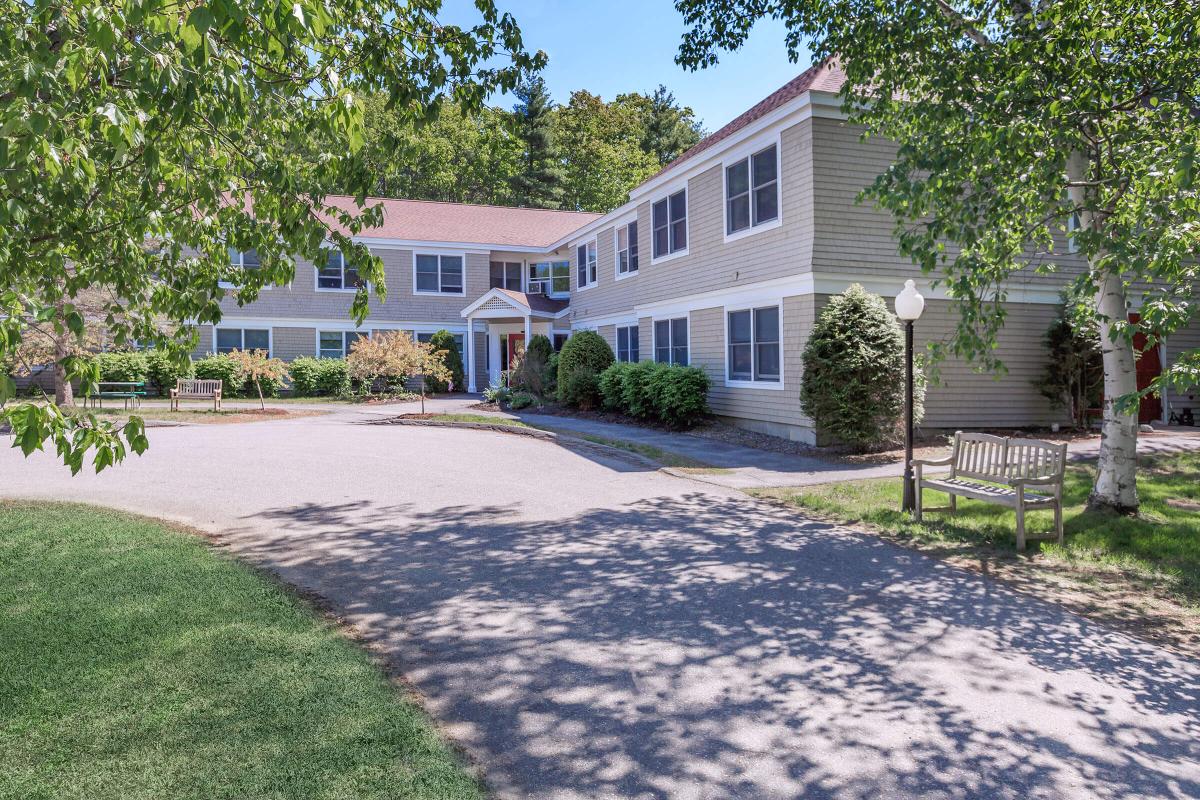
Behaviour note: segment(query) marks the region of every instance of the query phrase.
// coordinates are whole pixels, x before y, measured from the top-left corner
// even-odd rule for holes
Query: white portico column
[[[528,348],[532,335],[531,315],[527,314],[524,318],[524,346]]]
[[[466,344],[467,364],[467,375],[468,391],[474,394],[477,390],[475,360],[474,316],[467,316]]]

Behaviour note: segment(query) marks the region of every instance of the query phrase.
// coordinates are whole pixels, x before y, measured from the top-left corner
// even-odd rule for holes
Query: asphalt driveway
[[[151,451],[105,473],[72,477],[49,456],[0,449],[0,495],[95,502],[176,519],[218,534],[228,548],[277,570],[286,580],[322,595],[405,674],[452,738],[474,759],[499,798],[559,798],[1200,797],[1200,665],[969,574],[878,540],[759,504],[737,493],[658,473],[617,457],[499,433],[359,424],[351,412],[281,422],[151,429]]]

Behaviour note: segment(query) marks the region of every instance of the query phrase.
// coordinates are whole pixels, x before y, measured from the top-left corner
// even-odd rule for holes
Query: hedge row
[[[179,364],[164,352],[156,350],[147,351],[123,351],[98,353],[94,357],[100,369],[100,380],[105,381],[130,382],[145,382],[161,396],[166,396],[179,378],[189,378],[193,376],[193,365],[190,358]]]
[[[599,389],[605,407],[640,419],[655,420],[674,428],[682,429],[694,426],[708,414],[707,397],[710,386],[708,375],[700,367],[671,365],[648,361],[614,363],[599,375]]]
[[[294,396],[344,396],[351,393],[351,381],[346,360],[339,358],[317,358],[305,356],[294,359],[289,366],[292,380],[292,388]]]

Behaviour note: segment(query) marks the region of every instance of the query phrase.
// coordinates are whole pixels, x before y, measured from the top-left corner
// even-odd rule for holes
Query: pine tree
[[[665,166],[700,140],[702,131],[701,123],[695,119],[694,113],[690,107],[680,107],[672,93],[661,83],[649,99],[650,103],[646,121],[642,149],[656,157],[661,166]]]
[[[560,208],[562,204],[564,174],[561,165],[552,125],[553,102],[541,77],[536,76],[523,82],[514,92],[518,100],[513,111],[513,132],[523,145],[523,152],[517,173],[513,179],[513,192],[516,202],[523,206],[547,208]]]

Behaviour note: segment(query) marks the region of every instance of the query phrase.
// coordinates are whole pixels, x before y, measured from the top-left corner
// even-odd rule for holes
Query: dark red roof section
[[[533,311],[546,314],[555,314],[568,307],[570,301],[551,298],[541,294],[520,292],[515,290],[497,289],[501,292],[526,305]]]
[[[700,154],[809,90],[837,93],[847,79],[837,59],[829,59],[806,70],[758,103],[715,132],[706,137],[679,156],[657,173],[655,177]]]
[[[597,218],[599,214],[581,212],[368,197],[365,202],[368,208],[378,204],[383,206],[382,223],[377,227],[364,229],[360,235],[369,237],[430,242],[450,242],[487,244],[505,246],[546,247]],[[345,196],[328,196],[325,202],[354,214],[360,213],[353,198]]]

